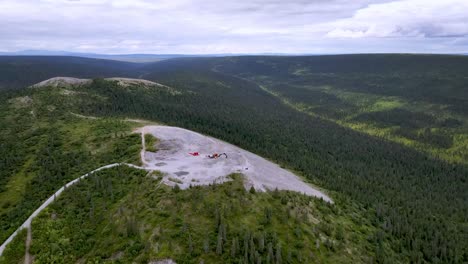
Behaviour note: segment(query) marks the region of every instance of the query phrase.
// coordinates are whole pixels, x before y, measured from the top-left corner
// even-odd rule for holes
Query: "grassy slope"
[[[183,191],[160,185],[156,175],[148,176],[145,172],[125,167],[120,167],[100,172],[70,188],[54,203],[33,221],[33,241],[31,252],[39,263],[73,263],[79,261],[98,263],[128,263],[132,262],[143,263],[153,260],[171,258],[180,263],[198,263],[203,260],[207,263],[234,263],[261,258],[263,263],[268,263],[269,247],[272,247],[273,259],[281,258],[283,263],[350,263],[365,262],[371,259],[365,254],[373,245],[367,239],[373,229],[369,223],[357,216],[351,217],[335,206],[330,206],[316,199],[289,192],[256,193],[248,192],[243,188],[242,176],[232,175],[234,181],[220,185],[193,188]],[[16,261],[15,256],[7,256],[2,262]]]
[[[157,140],[153,135],[149,134],[146,134],[144,135],[145,139],[146,150],[152,152],[156,152],[157,150],[156,146]]]
[[[8,246],[3,253],[3,254],[0,258],[0,263],[11,264],[23,264],[26,251],[26,243],[27,231],[28,230],[24,229],[19,232],[15,238]]]
[[[65,95],[56,89],[43,89],[29,92],[24,95],[9,100],[0,107],[0,121],[2,129],[0,133],[1,142],[7,146],[2,154],[2,174],[0,178],[0,242],[7,238],[29,215],[43,200],[66,182],[100,166],[115,162],[139,163],[140,137],[131,133],[132,123],[110,118],[106,119],[88,119],[75,116],[69,113],[63,99],[69,95]],[[11,154],[10,148],[16,151]]]

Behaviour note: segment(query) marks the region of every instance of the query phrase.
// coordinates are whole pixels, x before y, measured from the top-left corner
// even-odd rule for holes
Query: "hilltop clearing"
[[[322,198],[326,201],[331,202],[330,198],[325,194],[305,183],[294,174],[259,156],[235,146],[214,138],[209,137],[182,128],[163,126],[147,126],[140,129],[142,133],[150,133],[158,139],[156,146],[157,152],[144,151],[142,155],[142,162],[146,168],[161,171],[167,174],[163,181],[167,184],[173,186],[177,184],[183,189],[198,185],[207,185],[215,183],[221,183],[229,180],[228,174],[239,173],[246,175],[244,185],[247,190],[253,187],[258,191],[275,190],[275,189],[296,191],[305,194]],[[226,154],[214,159],[207,156],[214,154]]]
[[[33,85],[31,87],[35,88],[46,87],[71,87],[83,85],[88,85],[92,83],[92,79],[82,79],[70,77],[54,77],[49,79],[48,79]],[[143,86],[152,86],[167,87],[167,86],[154,82],[142,79],[127,78],[119,77],[113,77],[109,78],[104,78],[104,80],[109,81],[115,81],[120,86],[125,87],[138,85]]]

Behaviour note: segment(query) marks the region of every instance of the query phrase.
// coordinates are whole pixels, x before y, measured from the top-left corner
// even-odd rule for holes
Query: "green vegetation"
[[[0,241],[4,241],[42,202],[65,183],[101,166],[115,162],[139,163],[139,152],[141,148],[140,136],[131,132],[131,124],[110,118],[98,119],[88,119],[74,116],[68,112],[68,106],[63,102],[66,96],[62,95],[55,89],[43,89],[24,92],[29,100],[21,100],[22,104],[18,104],[18,98],[26,98],[21,94],[13,99],[6,98],[0,105],[0,181]]]
[[[74,263],[78,261],[97,263],[107,262],[128,263],[147,263],[153,260],[172,258],[178,263],[198,263],[202,260],[206,263],[258,263],[259,259],[264,263],[354,263],[371,261],[366,252],[374,246],[370,223],[361,218],[349,218],[346,212],[317,199],[290,192],[276,191],[269,193],[251,193],[245,190],[241,175],[232,175],[233,181],[219,185],[192,188],[183,191],[160,185],[157,176],[146,176],[146,172],[122,166],[98,172],[69,189],[37,218],[33,222],[33,241],[31,252],[38,263]]]
[[[156,152],[157,150],[156,146],[157,142],[157,138],[150,134],[146,134],[144,135],[145,139],[145,144],[146,150],[152,152]]]
[[[5,250],[0,258],[0,264],[19,264],[23,263],[25,255],[26,249],[26,243],[27,231],[28,230],[24,229],[19,232],[15,238],[8,246]]]
[[[411,101],[395,96],[385,96],[340,90],[329,86],[319,87],[278,85],[283,88],[280,92],[278,86],[272,90],[263,77],[261,83],[264,90],[278,97],[287,105],[299,111],[328,120],[347,127],[375,136],[384,138],[408,146],[437,158],[441,158],[450,162],[454,162],[468,164],[468,142],[464,140],[454,140],[465,136],[468,129],[468,117],[446,110],[447,106],[422,102]],[[293,98],[293,93],[297,93],[297,98]],[[323,95],[326,99],[319,97]]]

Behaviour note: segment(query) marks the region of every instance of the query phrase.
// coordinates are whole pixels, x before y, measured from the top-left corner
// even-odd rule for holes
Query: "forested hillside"
[[[159,259],[172,259],[179,263],[314,263],[352,263],[373,261],[366,252],[373,245],[365,239],[372,229],[367,221],[356,217],[353,222],[343,211],[322,201],[295,193],[279,191],[268,193],[249,192],[244,189],[240,175],[231,175],[233,181],[219,185],[194,187],[184,191],[159,184],[158,174],[150,175],[143,171],[124,167],[118,167],[97,173],[70,189],[33,222],[33,240],[30,251],[38,263],[73,263],[80,261],[95,263],[149,263]],[[8,249],[0,263],[17,263],[24,254],[24,244],[18,243],[17,247]]]
[[[138,77],[136,70],[143,65],[140,64],[107,60],[73,57],[47,56],[0,56],[0,90],[10,89],[19,89],[53,77],[62,76],[70,76],[78,78],[91,78],[120,76],[123,77]]]
[[[465,70],[468,66],[468,58],[459,56],[383,55],[351,55],[347,56],[333,56],[297,58],[241,58],[227,59],[222,62],[211,63],[214,70],[225,72],[250,80],[269,93],[280,98],[283,102],[296,110],[332,121],[343,126],[405,145],[426,153],[433,157],[443,159],[447,161],[468,164],[468,81]]]
[[[63,90],[55,89],[37,89],[16,93],[11,97],[4,93],[0,97],[0,226],[0,241],[4,241],[12,232],[17,229],[39,205],[65,183],[101,166],[115,162],[139,162],[140,136],[131,133],[132,124],[113,119],[85,119],[76,116],[68,111],[63,99],[72,96]]]
[[[372,258],[380,263],[462,263],[468,261],[468,236],[466,225],[468,221],[467,140],[467,90],[465,73],[468,63],[468,58],[452,56],[374,55],[354,55],[348,56],[292,57],[248,57],[177,59],[144,66],[140,70],[143,78],[159,82],[174,88],[178,92],[138,87],[122,88],[115,83],[97,79],[90,85],[77,88],[72,97],[66,97],[67,109],[83,115],[110,118],[140,118],[157,121],[190,129],[222,139],[263,156],[299,173],[317,185],[325,188],[333,193],[336,208],[345,212],[352,219],[356,214],[365,217],[374,228],[369,236],[357,235],[374,246],[366,248]]]
[[[440,55],[400,55],[390,54],[388,55],[351,55],[280,57],[231,57],[219,59],[200,59],[196,60],[184,59],[174,60],[152,65],[158,69],[166,67],[166,63],[188,64],[200,67],[205,67],[209,66],[213,69],[228,74],[249,78],[268,77],[283,84],[288,83],[293,86],[331,86],[337,89],[348,91],[390,96],[398,96],[409,100],[424,101],[447,105],[449,109],[461,114],[468,114],[467,100],[468,96],[466,92],[468,60],[466,56]]]

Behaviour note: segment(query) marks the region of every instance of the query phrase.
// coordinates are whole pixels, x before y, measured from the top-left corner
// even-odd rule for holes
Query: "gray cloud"
[[[12,51],[26,49],[66,50],[84,52],[117,53],[254,53],[262,52],[315,53],[386,52],[468,52],[465,45],[468,34],[468,2],[464,0],[380,0],[293,0],[289,1],[277,0],[223,1],[212,0],[44,0],[0,0],[0,51]]]
[[[332,22],[330,26],[335,28],[326,34],[331,37],[400,37],[404,36],[421,37],[464,37],[468,35],[468,1],[464,0],[448,0],[440,1],[434,0],[430,1],[426,0],[403,0],[386,3],[374,4],[359,10],[351,17]]]

